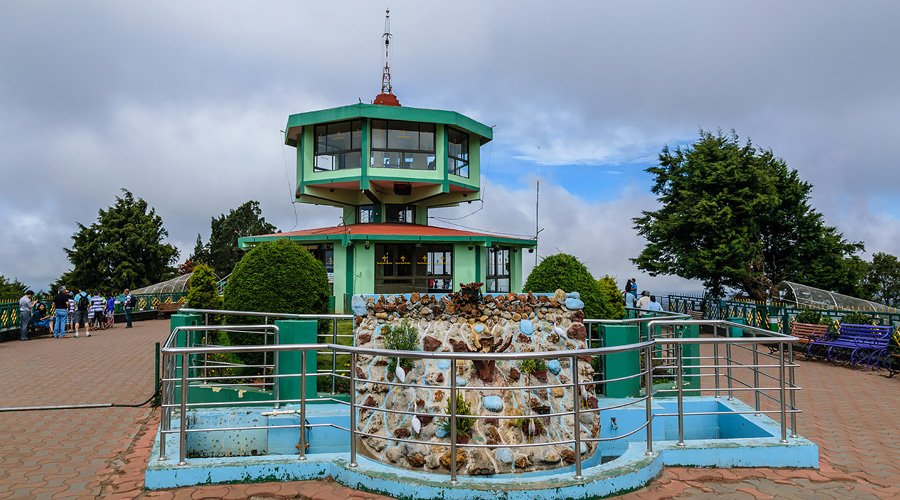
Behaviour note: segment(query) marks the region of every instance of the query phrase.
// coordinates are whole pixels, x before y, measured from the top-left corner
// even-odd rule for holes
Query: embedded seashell
[[[404,369],[400,366],[399,361],[396,367],[395,372],[396,377],[399,382],[404,383],[406,378],[406,373]]]
[[[421,422],[415,414],[412,418],[411,422],[412,428],[415,434],[417,435],[420,433],[421,429]]]

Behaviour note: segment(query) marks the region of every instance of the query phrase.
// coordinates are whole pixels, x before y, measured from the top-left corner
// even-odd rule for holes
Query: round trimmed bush
[[[225,288],[223,304],[225,310],[231,310],[305,314],[326,314],[330,292],[324,265],[316,259],[303,247],[287,240],[277,240],[259,244],[243,256],[234,269]],[[259,344],[259,334],[244,333],[230,336],[233,345]],[[262,318],[236,317],[228,320],[232,323],[260,323]]]
[[[524,286],[524,291],[552,293],[559,288],[567,292],[578,292],[585,305],[584,310],[585,318],[601,318],[606,308],[605,301],[601,294],[600,286],[584,265],[574,256],[560,253],[545,258],[532,270]]]

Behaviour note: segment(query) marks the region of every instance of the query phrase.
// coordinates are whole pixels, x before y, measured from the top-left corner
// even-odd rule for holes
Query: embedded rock
[[[534,324],[529,319],[524,319],[519,322],[519,330],[526,335],[532,335],[535,329]]]
[[[423,336],[423,349],[426,351],[436,351],[442,344],[441,340],[438,339],[429,335]]]
[[[555,375],[559,374],[561,370],[561,365],[559,360],[554,359],[547,362],[546,365],[548,370]]]
[[[477,449],[471,453],[470,464],[468,471],[469,475],[491,475],[497,472],[493,463],[490,459],[487,452],[484,450]]]
[[[512,464],[514,460],[512,451],[508,448],[501,448],[497,449],[494,455],[495,459],[500,463],[508,465]]]
[[[366,300],[362,296],[358,295],[354,295],[351,300],[351,310],[355,316],[365,316],[367,312],[367,307]]]
[[[482,403],[483,407],[487,410],[493,412],[498,412],[502,411],[503,407],[503,402],[500,397],[495,395],[483,397]]]
[[[411,467],[416,468],[420,468],[426,464],[426,458],[420,453],[415,453],[415,454],[408,456],[407,459]]]
[[[457,450],[456,457],[456,463],[458,468],[466,464],[468,459],[468,455],[466,451],[462,450]],[[440,456],[440,464],[444,467],[449,468],[450,464],[451,458],[449,450]]]
[[[567,298],[564,303],[567,309],[572,310],[580,310],[584,308],[584,302],[577,298]]]
[[[586,328],[583,323],[576,323],[571,324],[568,329],[567,334],[568,337],[574,340],[585,340],[587,336],[587,332]]]

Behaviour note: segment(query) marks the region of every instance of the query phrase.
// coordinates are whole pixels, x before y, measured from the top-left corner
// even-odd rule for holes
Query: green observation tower
[[[536,240],[513,238],[495,234],[429,226],[429,210],[434,207],[447,207],[480,200],[480,148],[492,139],[492,128],[454,111],[402,107],[392,91],[389,64],[390,34],[387,16],[384,35],[385,61],[381,93],[369,104],[357,104],[290,115],[285,130],[285,143],[296,149],[297,201],[332,206],[343,209],[342,225],[239,238],[242,250],[267,240],[288,239],[302,244],[325,264],[332,287],[336,312],[348,312],[352,294],[390,293],[444,293],[458,290],[461,283],[482,282],[486,293],[522,291],[522,252],[534,248]]]

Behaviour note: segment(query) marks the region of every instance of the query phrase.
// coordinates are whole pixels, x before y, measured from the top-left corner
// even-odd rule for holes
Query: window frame
[[[437,162],[436,155],[436,145],[437,129],[436,124],[427,122],[415,122],[398,120],[372,119],[370,123],[370,168],[388,168],[408,170],[435,170]],[[415,126],[416,139],[418,146],[414,148],[391,147],[391,130],[403,130],[412,133],[411,126]],[[406,158],[415,158],[415,155],[425,155],[425,168],[416,168],[403,166],[406,162]],[[389,164],[384,166],[383,160],[389,153],[399,154],[400,161],[398,165]],[[422,147],[422,139],[423,133],[431,133],[430,147]],[[376,134],[383,134],[384,147],[377,147]],[[376,164],[375,159],[376,153],[382,153],[382,164]],[[392,124],[404,124],[407,128],[391,128]],[[383,128],[378,124],[384,124]]]
[[[362,119],[354,119],[313,125],[313,172],[323,172],[361,168],[362,164]],[[343,149],[328,150],[328,137],[335,134],[329,134],[330,127],[336,127],[349,124],[350,147]],[[334,168],[334,158],[340,155],[345,155],[358,152],[360,159],[358,164],[354,166],[347,166],[339,168]],[[328,156],[332,157],[332,168],[327,168],[320,166],[318,161],[320,156]],[[325,145],[326,151],[320,151],[319,130],[324,128]],[[359,132],[356,138],[354,138],[354,132]]]
[[[470,177],[470,138],[468,133],[452,127],[449,126],[445,127],[448,144],[447,151],[447,170],[449,174],[455,175],[466,178]],[[452,154],[450,145],[455,144],[451,139],[451,134],[458,134],[462,137],[461,150],[465,157],[457,156]],[[459,165],[459,161],[464,164]],[[460,173],[464,170],[465,174]]]
[[[512,247],[508,246],[490,246],[487,252],[487,261],[485,279],[486,293],[507,293],[511,292],[511,261]],[[505,280],[506,285],[505,290],[500,287],[501,280]],[[502,266],[504,254],[505,256],[505,269],[500,269]]]

